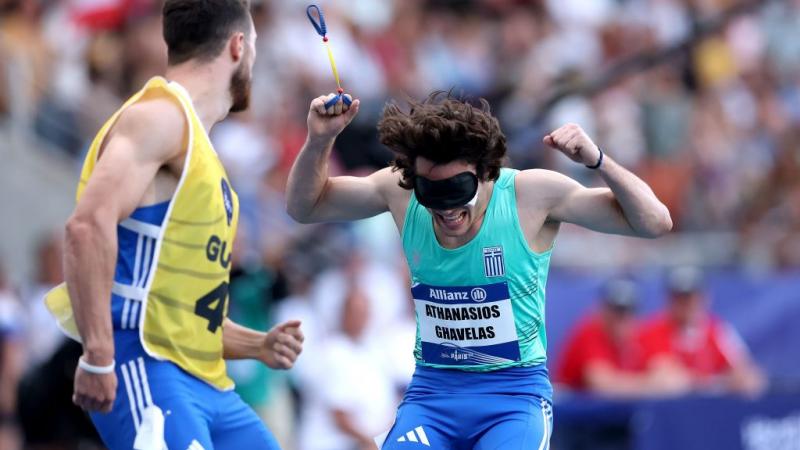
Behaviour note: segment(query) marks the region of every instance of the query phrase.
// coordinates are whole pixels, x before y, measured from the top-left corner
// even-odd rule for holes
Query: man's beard
[[[232,75],[230,85],[230,92],[232,100],[232,104],[229,112],[233,113],[243,111],[248,109],[250,101],[251,85],[251,77],[246,72],[245,67],[246,65],[244,61],[242,63]]]

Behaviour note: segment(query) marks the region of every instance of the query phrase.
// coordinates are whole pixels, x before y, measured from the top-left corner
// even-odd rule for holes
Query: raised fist
[[[308,118],[308,133],[309,139],[334,139],[352,120],[359,111],[360,100],[353,100],[349,107],[341,98],[335,105],[325,109],[325,103],[337,94],[330,94],[315,98],[311,103]],[[351,96],[345,94],[349,101]]]
[[[600,156],[600,151],[598,147],[578,124],[567,124],[551,132],[543,138],[543,142],[547,145],[562,152],[573,161],[578,162],[590,167],[598,164]]]

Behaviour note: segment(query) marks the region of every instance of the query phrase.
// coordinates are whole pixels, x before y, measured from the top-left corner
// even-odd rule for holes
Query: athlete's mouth
[[[462,225],[463,225],[466,220],[467,216],[467,211],[462,211],[455,213],[445,214],[439,213],[435,213],[441,223],[445,226],[450,229],[456,229]]]

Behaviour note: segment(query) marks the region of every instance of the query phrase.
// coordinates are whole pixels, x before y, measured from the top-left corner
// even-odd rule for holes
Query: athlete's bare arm
[[[268,332],[261,332],[244,327],[226,318],[223,324],[223,358],[228,359],[257,359],[272,369],[290,369],[301,352],[304,335],[300,329],[301,321],[293,320],[275,326]]]
[[[556,172],[544,170],[523,171],[517,178],[517,194],[523,220],[528,221],[528,230],[538,230],[562,222],[573,223],[595,231],[649,238],[659,237],[672,229],[672,221],[668,210],[644,181],[618,164],[609,155],[604,155],[602,165],[597,169],[608,188],[587,188],[568,177]],[[573,161],[590,166],[596,165],[600,156],[600,150],[579,126],[570,124],[556,130],[545,137],[545,143],[567,155]],[[546,211],[546,216],[537,215],[536,211]]]
[[[66,226],[64,270],[76,323],[82,339],[84,352],[82,357],[86,363],[97,366],[107,366],[114,361],[113,333],[109,306],[117,254],[117,223],[129,216],[139,205],[161,200],[158,196],[171,195],[156,191],[155,180],[159,170],[182,158],[185,121],[183,114],[177,105],[168,100],[151,100],[134,105],[124,111],[107,137],[102,153],[78,203]],[[116,379],[113,373],[102,375],[91,374],[79,369],[76,373],[74,401],[85,409],[109,411],[113,405],[116,389]]]
[[[403,197],[407,200],[410,194],[398,186],[399,174],[393,172],[388,168],[380,170],[366,177],[328,177],[328,162],[336,136],[346,127],[357,113],[359,108],[359,101],[355,100],[349,109],[341,101],[326,111],[324,104],[328,96],[321,96],[312,101],[308,117],[308,137],[291,170],[287,187],[287,211],[297,222],[310,223],[333,221],[346,221],[366,218],[391,210],[398,226],[402,225],[402,215],[406,209],[399,206]]]

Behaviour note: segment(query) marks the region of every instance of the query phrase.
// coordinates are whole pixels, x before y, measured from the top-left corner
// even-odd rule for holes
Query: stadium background
[[[322,2],[345,89],[362,99],[362,111],[336,144],[334,171],[359,175],[385,165],[391,155],[376,142],[375,123],[387,99],[419,98],[438,88],[490,101],[508,137],[510,165],[517,168],[542,167],[561,171],[591,186],[600,182],[594,175],[541,145],[542,134],[568,121],[580,123],[610,155],[646,180],[671,210],[676,232],[656,242],[604,236],[565,226],[558,239],[548,289],[548,331],[551,357],[556,357],[571,326],[595,305],[599,286],[610,277],[625,273],[639,282],[643,317],[663,306],[665,270],[682,264],[704,268],[713,310],[736,326],[771,381],[770,394],[759,400],[716,399],[717,405],[685,403],[699,415],[681,426],[678,410],[662,411],[675,427],[647,427],[626,412],[621,420],[636,448],[676,448],[657,446],[708,439],[708,425],[723,427],[742,449],[800,449],[800,358],[796,357],[800,336],[800,65],[800,0],[330,0]],[[413,317],[399,242],[391,220],[383,217],[350,225],[299,226],[285,214],[283,192],[289,167],[305,136],[305,116],[310,99],[335,88],[322,45],[304,15],[305,1],[252,1],[259,35],[251,111],[233,116],[216,128],[211,136],[242,201],[242,226],[236,248],[231,316],[259,329],[285,317],[302,317],[309,340],[299,366],[291,373],[270,373],[249,362],[230,365],[245,398],[253,404],[288,448],[321,448],[315,438],[332,441],[329,405],[358,405],[366,422],[389,418],[412,368]],[[68,409],[70,351],[40,304],[43,290],[60,281],[60,231],[70,210],[82,155],[102,121],[152,75],[163,73],[166,52],[161,36],[157,0],[0,0],[0,335],[3,341],[0,366],[0,448],[16,448],[15,430],[29,431],[28,418],[36,417],[35,439],[61,441],[54,448],[92,447],[75,412]],[[577,414],[586,423],[603,423],[620,404],[600,404],[597,411]],[[749,434],[746,414],[777,421]],[[727,400],[745,411],[736,419],[719,419],[715,411],[732,408]],[[363,328],[363,340],[353,345],[341,332]],[[738,448],[708,442],[702,448]]]

